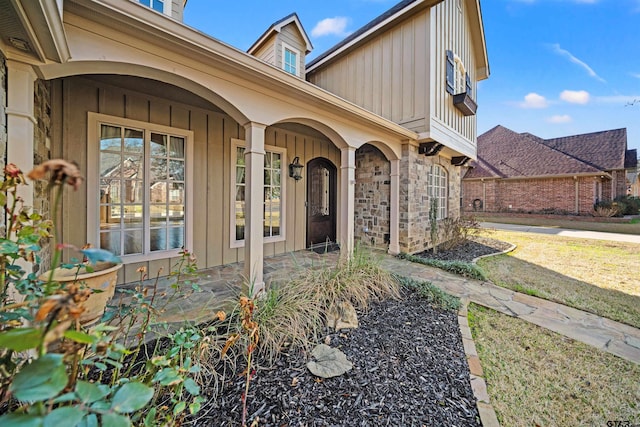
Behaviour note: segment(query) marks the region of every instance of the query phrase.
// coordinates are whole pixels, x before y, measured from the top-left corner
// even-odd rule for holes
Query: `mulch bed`
[[[323,380],[314,377],[306,368],[305,355],[283,355],[271,369],[258,369],[251,382],[248,397],[248,424],[257,419],[260,426],[481,426],[474,396],[469,383],[469,373],[455,312],[434,308],[409,291],[404,291],[402,300],[388,300],[372,306],[366,315],[360,315],[360,325],[358,329],[328,334],[330,345],[343,351],[354,366],[352,370],[341,376]],[[226,385],[222,394],[206,403],[191,425],[240,426],[242,406],[241,399],[244,388],[244,377],[235,376]]]
[[[431,249],[415,254],[420,257],[448,261],[456,260],[470,262],[477,257],[501,252],[510,248],[511,244],[499,240],[483,237],[473,237],[472,239],[461,245],[449,250],[445,250],[439,249],[435,255]]]

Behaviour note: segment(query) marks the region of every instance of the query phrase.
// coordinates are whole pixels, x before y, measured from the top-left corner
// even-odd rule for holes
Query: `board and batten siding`
[[[432,46],[433,54],[433,84],[436,89],[433,94],[431,112],[433,120],[439,121],[460,134],[466,139],[475,143],[476,139],[476,116],[464,116],[453,104],[453,97],[446,90],[446,51],[450,50],[461,58],[472,82],[473,97],[477,102],[476,64],[471,37],[469,14],[466,10],[468,6],[466,0],[447,0],[438,4],[431,9],[432,16],[433,36]]]
[[[412,17],[391,28],[326,66],[314,71],[308,75],[309,81],[368,110],[417,132],[427,131],[425,119],[428,115],[429,73],[429,9],[424,9]]]
[[[193,185],[193,236],[191,249],[198,259],[198,267],[203,268],[243,261],[244,248],[231,248],[230,241],[231,192],[232,188],[231,139],[244,139],[244,128],[229,116],[213,108],[209,110],[184,103],[124,89],[84,77],[71,77],[53,81],[54,142],[53,147],[62,147],[54,154],[77,162],[83,175],[98,172],[87,170],[88,145],[98,141],[87,141],[88,129],[87,115],[92,112],[193,131],[193,181],[189,185]],[[297,182],[287,176],[286,169],[282,179],[286,194],[284,213],[286,217],[284,241],[264,244],[265,256],[305,249],[306,225],[306,185],[304,179]],[[286,148],[286,155],[283,160],[287,166],[297,155],[303,164],[316,157],[326,157],[340,168],[340,152],[330,140],[272,126],[267,128],[265,135],[265,145]],[[87,192],[86,187],[76,192],[66,192],[63,207],[62,240],[81,247],[87,240]],[[125,264],[118,278],[119,284],[139,280],[138,268],[144,265],[152,276],[162,267],[165,276],[178,259],[161,259],[152,261]]]

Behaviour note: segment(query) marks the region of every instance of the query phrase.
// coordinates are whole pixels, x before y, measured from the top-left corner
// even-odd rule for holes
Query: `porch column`
[[[32,67],[26,64],[7,59],[7,144],[6,153],[7,163],[14,163],[25,173],[31,170],[34,165],[34,130],[36,123],[34,112],[34,90],[37,77]],[[24,201],[25,206],[33,207],[33,185],[18,187],[18,194]]]
[[[390,235],[390,241],[388,253],[395,255],[400,253],[399,237],[400,203],[399,197],[400,189],[400,182],[399,178],[400,174],[400,159],[396,159],[394,160],[390,160]]]
[[[264,289],[263,266],[263,234],[264,178],[264,141],[266,125],[250,122],[244,125],[246,142],[245,158],[245,247],[244,274],[249,283],[252,297]]]
[[[340,219],[341,231],[340,236],[341,256],[351,257],[354,245],[354,228],[355,206],[355,153],[356,149],[353,147],[346,147],[341,149],[341,198]]]

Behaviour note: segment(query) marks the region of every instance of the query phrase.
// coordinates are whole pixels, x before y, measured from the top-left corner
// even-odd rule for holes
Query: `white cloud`
[[[550,117],[546,120],[550,123],[557,124],[562,124],[571,122],[572,120],[571,116],[567,115],[555,115]]]
[[[522,108],[530,108],[539,109],[548,107],[548,102],[545,97],[533,92],[528,94],[524,98],[524,102],[522,102],[518,105]]]
[[[580,91],[564,90],[560,95],[560,99],[566,102],[576,104],[587,104],[590,99],[590,94],[586,91],[582,90]]]
[[[349,34],[346,30],[349,20],[347,17],[335,17],[333,18],[326,18],[318,22],[314,28],[312,29],[311,34],[314,37],[319,37],[329,35],[335,35],[343,37]]]
[[[569,61],[582,67],[590,76],[599,81],[606,84],[606,80],[601,77],[586,63],[576,57],[568,51],[561,48],[559,44],[551,44],[551,47],[556,54],[563,56],[569,59]]]
[[[637,73],[631,72],[629,73],[632,77],[640,79],[640,73]]]

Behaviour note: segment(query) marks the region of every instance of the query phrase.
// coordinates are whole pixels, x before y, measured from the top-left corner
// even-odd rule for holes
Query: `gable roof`
[[[425,7],[432,7],[445,0],[403,0],[365,25],[308,63],[305,71],[310,72],[324,64],[329,62],[338,57],[344,52],[353,47],[361,44],[373,37],[381,30],[405,18],[411,13]],[[466,0],[474,3],[474,7],[469,8],[472,14],[471,19],[471,27],[476,33],[474,39],[479,39],[481,48],[477,52],[480,57],[478,63],[478,80],[486,79],[489,75],[489,69],[484,30],[480,5],[480,0]]]
[[[294,24],[302,36],[305,44],[306,55],[313,50],[313,46],[296,13],[294,12],[277,21],[270,26],[262,35],[247,51],[247,53],[252,54],[274,33],[280,33],[284,27],[290,24]]]
[[[625,169],[625,160],[627,156],[627,133],[625,128],[597,132],[564,137],[544,140],[543,143],[547,146],[555,149],[571,156],[602,170]]]
[[[493,177],[497,178],[536,177],[547,175],[592,174],[602,174],[602,170],[544,144],[541,139],[530,134],[521,134],[499,125],[477,137],[478,161],[475,168],[469,170],[465,175],[464,179]]]

